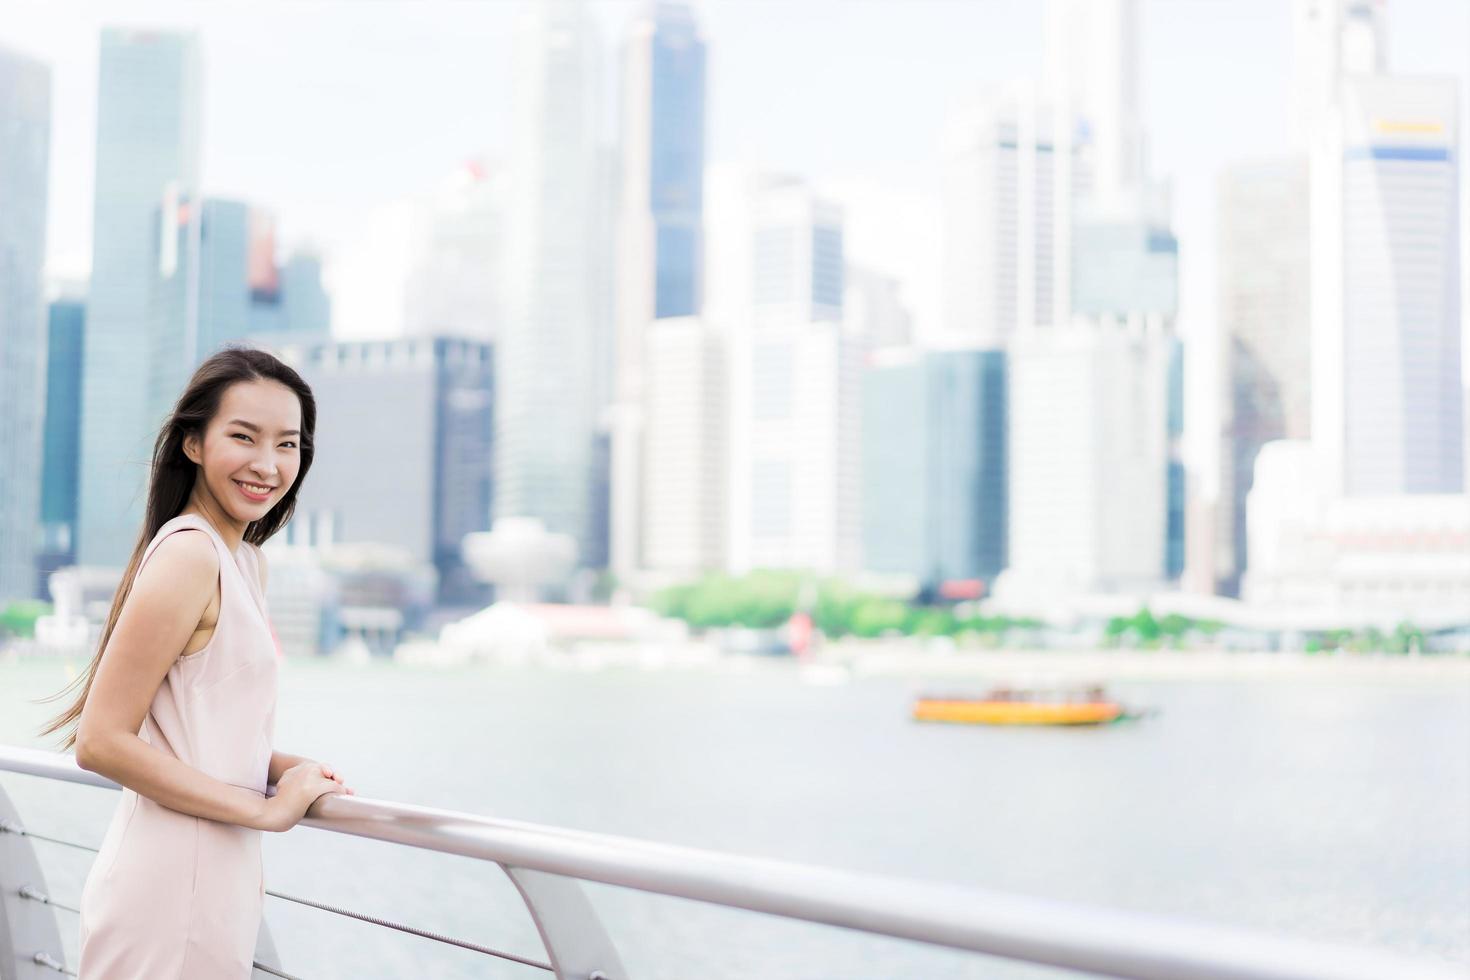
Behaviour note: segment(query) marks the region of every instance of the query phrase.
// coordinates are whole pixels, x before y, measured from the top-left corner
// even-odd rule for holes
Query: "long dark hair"
[[[157,437],[152,456],[145,517],[133,553],[116,592],[96,650],[88,669],[61,691],[40,701],[56,700],[79,686],[80,690],[66,710],[44,725],[37,734],[45,736],[72,725],[61,748],[72,749],[76,740],[76,727],[102,656],[130,591],[147,547],[164,524],[181,513],[194,487],[198,466],[183,453],[184,439],[192,433],[202,441],[206,428],[217,412],[225,390],[235,383],[262,380],[276,381],[292,390],[299,398],[301,410],[301,434],[298,440],[300,466],[295,481],[278,503],[263,517],[248,524],[243,540],[255,545],[262,545],[292,518],[298,493],[314,457],[315,399],[309,387],[296,371],[265,350],[233,345],[218,350],[197,368]]]

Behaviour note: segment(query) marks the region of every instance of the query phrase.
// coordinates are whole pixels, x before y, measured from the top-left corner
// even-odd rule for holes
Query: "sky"
[[[50,63],[54,98],[47,272],[56,277],[84,277],[90,264],[98,35],[103,24],[197,29],[205,59],[204,192],[242,198],[275,211],[283,245],[313,244],[330,253],[358,233],[364,214],[431,187],[467,158],[504,156],[508,151],[511,33],[520,0],[409,3],[325,0],[188,3],[169,0],[6,0],[0,7],[0,44]],[[1032,0],[698,0],[693,4],[709,45],[707,161],[800,174],[846,199],[851,257],[901,276],[921,329],[938,322],[941,134],[948,107],[989,84],[1041,72],[1043,4]],[[1211,337],[1214,302],[1214,191],[1219,172],[1229,164],[1286,150],[1291,0],[1140,0],[1142,101],[1150,175],[1170,181],[1181,254],[1181,331],[1187,339]],[[1459,76],[1463,117],[1470,73],[1470,3],[1465,0],[1389,0],[1389,69]],[[1191,359],[1191,429],[1210,430],[1212,362]],[[609,52],[638,5],[630,0],[593,0]]]

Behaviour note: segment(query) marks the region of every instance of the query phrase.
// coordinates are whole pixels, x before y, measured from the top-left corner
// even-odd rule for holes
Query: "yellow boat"
[[[1093,687],[1075,693],[1037,692],[1018,692],[1000,688],[982,697],[942,696],[920,696],[914,704],[913,717],[918,721],[997,725],[1098,725],[1135,717],[1127,712],[1123,705],[1104,696],[1100,688]]]

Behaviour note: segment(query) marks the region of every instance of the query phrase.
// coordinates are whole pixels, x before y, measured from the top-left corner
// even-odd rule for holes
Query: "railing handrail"
[[[854,872],[581,831],[356,796],[331,795],[317,803],[305,826],[579,879],[1018,960],[1138,980],[1381,980],[1446,980],[1463,975],[1449,965],[1404,957],[1383,950],[1288,938],[1245,929],[1190,923],[1152,914],[1114,910],[970,887]],[[0,769],[105,788],[122,788],[105,777],[79,768],[71,755],[0,744]]]

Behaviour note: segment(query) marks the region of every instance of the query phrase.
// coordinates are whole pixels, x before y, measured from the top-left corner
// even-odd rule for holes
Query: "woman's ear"
[[[197,465],[201,464],[200,441],[197,433],[190,433],[185,436],[182,444],[182,448],[184,453],[189,460]]]

